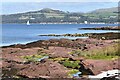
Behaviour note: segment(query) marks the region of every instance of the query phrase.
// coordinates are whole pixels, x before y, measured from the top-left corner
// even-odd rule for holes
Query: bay
[[[96,27],[111,26],[117,26],[117,24],[32,24],[28,26],[25,24],[2,24],[2,43],[0,43],[0,46],[3,46],[15,44],[24,44],[35,41],[40,40],[46,40],[55,38],[59,39],[60,38],[66,38],[70,39],[81,38],[86,38],[84,37],[57,37],[43,36],[39,36],[37,35],[50,34],[64,34],[71,33],[69,34],[80,33],[100,33],[111,32],[115,32],[117,31],[99,30],[78,30],[78,28],[83,28]]]

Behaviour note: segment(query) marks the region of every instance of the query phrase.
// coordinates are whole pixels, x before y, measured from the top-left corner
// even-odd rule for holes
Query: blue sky
[[[118,3],[116,2],[3,2],[2,5],[2,14],[9,14],[20,13],[30,11],[34,11],[39,10],[45,8],[50,8],[64,11],[75,12],[86,12],[91,11],[96,9],[105,8],[117,7],[118,5]]]

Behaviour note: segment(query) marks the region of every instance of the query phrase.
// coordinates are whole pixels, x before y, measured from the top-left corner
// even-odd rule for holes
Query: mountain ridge
[[[71,22],[82,23],[87,20],[87,21],[92,22],[106,22],[104,23],[113,22],[117,22],[117,13],[114,12],[117,12],[117,7],[113,7],[115,8],[99,9],[95,10],[89,13],[75,12],[65,12],[60,10],[56,10],[49,8],[44,8],[40,10],[35,11],[31,11],[23,13],[12,14],[6,15],[2,15],[2,22],[5,23],[24,23],[28,20],[31,20],[32,23],[36,23],[51,22],[51,23],[55,22],[59,23],[66,22]],[[15,16],[17,17],[14,17]]]
[[[118,12],[118,7],[114,7],[110,8],[104,8],[98,9],[91,11],[92,13],[97,12],[95,13],[104,12]]]
[[[110,8],[103,8],[97,9],[90,11],[86,12],[69,12],[71,13],[92,13],[97,12],[95,13],[99,12],[103,12],[101,11],[106,12],[118,12],[118,7],[114,7]],[[28,13],[33,12],[46,11],[59,11],[64,12],[68,12],[70,11],[63,11],[58,9],[46,8],[41,8],[43,9],[29,11],[18,13],[4,14],[2,15],[8,15],[15,14]]]

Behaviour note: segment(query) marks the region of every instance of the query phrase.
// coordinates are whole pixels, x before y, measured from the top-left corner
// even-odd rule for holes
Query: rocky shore
[[[53,36],[58,37],[62,36],[67,37],[87,37],[91,34],[85,33],[87,34],[80,34],[77,33],[73,34],[63,34],[61,35],[57,34],[59,35],[55,34],[50,34],[38,35],[41,36]]]
[[[120,69],[118,62],[120,61],[120,59],[116,56],[119,56],[119,53],[117,52],[118,47],[115,46],[119,44],[119,40],[101,40],[89,38],[87,39],[77,39],[73,40],[65,39],[58,39],[42,40],[30,43],[24,45],[20,44],[7,46],[2,47],[2,55],[1,60],[2,64],[0,66],[2,69],[2,78],[31,78],[48,79],[48,80],[52,78],[52,79],[59,78],[63,80],[64,79],[70,79],[74,78],[84,80],[88,80],[88,75],[95,75],[99,74],[103,71],[105,71],[115,69]],[[75,78],[77,77],[72,75],[78,73],[76,72],[81,72],[81,74],[79,74],[79,78]],[[107,49],[109,52],[106,53],[103,49]],[[96,56],[95,54],[96,52]]]
[[[7,46],[2,46],[2,51],[1,62],[0,66],[2,69],[2,77],[3,79],[10,78],[17,78],[21,79],[32,78],[36,78],[46,80],[58,79],[63,80],[63,79],[68,80],[73,79],[78,80],[76,79],[85,80],[89,80],[90,76],[94,78],[98,76],[103,72],[111,70],[120,70],[120,64],[119,66],[120,57],[119,59],[120,54],[119,53],[120,37],[120,33],[118,32],[110,32],[106,33],[93,33],[77,34],[79,33],[71,34],[66,34],[58,35],[54,34],[38,35],[41,36],[47,36],[62,37],[60,36],[67,37],[88,37],[84,39],[77,38],[79,39],[63,39],[65,38],[59,39],[41,40],[25,44],[19,44]],[[86,29],[93,30],[119,30],[119,28],[115,27],[102,27],[100,28],[83,28],[81,29],[88,30]],[[103,80],[107,80],[105,79],[114,80],[119,80],[115,78],[118,73],[116,73],[106,78],[104,77],[105,75],[100,79]]]
[[[102,27],[90,28],[79,28],[79,30],[120,30],[120,26],[116,26],[112,27],[108,26],[109,27]]]
[[[120,33],[118,32],[109,32],[107,33],[92,33],[78,34],[79,33],[71,34],[64,34],[60,35],[52,34],[48,34],[44,35],[46,34],[42,35],[38,35],[41,36],[51,36],[58,37],[62,36],[67,37],[65,36],[70,37],[85,37],[97,39],[107,40],[116,39],[120,39],[120,35],[119,37]]]

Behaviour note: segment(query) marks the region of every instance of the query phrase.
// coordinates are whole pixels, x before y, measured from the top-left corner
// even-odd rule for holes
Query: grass
[[[60,57],[56,58],[49,58],[49,60],[58,61],[58,62],[63,61],[65,61],[69,59],[70,58],[65,58]]]
[[[60,57],[56,58],[49,58],[49,60],[56,61],[61,64],[68,68],[76,69],[80,68],[79,63],[79,61],[72,61],[68,59],[70,58],[63,58]]]
[[[56,58],[49,58],[49,60],[56,61],[61,64],[68,68],[76,69],[80,68],[79,63],[79,61],[72,61],[68,59],[70,58],[63,58],[60,57]]]
[[[72,50],[74,51],[67,53],[73,55],[75,54],[79,56],[84,56],[83,51],[82,51],[78,49],[79,50]]]
[[[98,50],[94,50],[90,51],[91,54],[89,56],[87,52],[87,56],[86,54],[87,58],[96,59],[109,59],[118,58],[118,56],[120,56],[119,48],[118,44],[113,44],[115,45],[108,46]]]
[[[89,57],[88,55],[87,58],[92,59],[117,59],[119,57],[117,56],[107,56],[101,55],[97,56],[99,55],[96,55],[92,56]]]
[[[45,56],[49,56],[46,54],[37,54],[35,55],[22,56],[22,58],[23,58],[27,61],[34,62],[39,61],[37,60]]]
[[[69,68],[76,69],[80,68],[79,63],[79,61],[73,61],[65,60],[67,61],[63,61],[62,63],[65,67]]]
[[[89,59],[114,59],[118,58],[119,55],[120,57],[120,51],[119,53],[120,48],[119,50],[120,46],[119,48],[118,44],[114,44],[114,45],[109,46],[99,49],[95,49],[87,51],[81,51],[77,50],[73,52],[70,53],[72,54],[76,54],[80,56],[83,56]]]
[[[80,71],[76,69],[72,69],[68,72],[68,76],[73,77],[71,75],[76,73]]]

